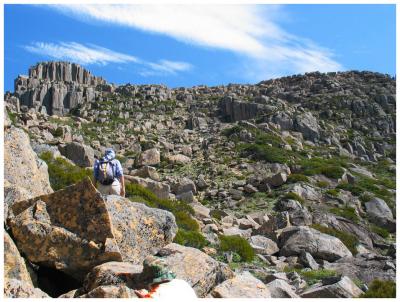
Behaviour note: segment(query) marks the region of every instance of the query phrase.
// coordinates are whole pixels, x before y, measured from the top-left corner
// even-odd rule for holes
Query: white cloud
[[[163,60],[156,62],[150,62],[137,57],[113,51],[109,49],[88,43],[86,46],[76,42],[64,42],[56,43],[34,42],[24,47],[27,51],[59,60],[64,60],[71,61],[85,65],[95,64],[106,65],[109,63],[134,63],[140,65],[141,70],[138,72],[143,75],[173,75],[179,72],[191,70],[192,65],[186,62]]]
[[[186,71],[191,69],[192,65],[188,63],[184,62],[174,61],[165,60],[161,60],[157,63],[148,62],[146,65],[151,69],[140,72],[142,76],[159,75],[168,75],[175,74],[180,71]]]
[[[317,70],[322,71],[335,71],[343,68],[340,63],[336,62],[332,52],[317,46],[312,42],[288,33],[279,26],[277,21],[282,16],[286,17],[281,6],[244,5],[105,5],[86,4],[88,5],[61,5],[52,7],[79,18],[100,21],[120,25],[169,36],[183,42],[206,47],[228,50],[243,55],[248,64],[252,64],[258,75],[254,78],[265,79],[265,75],[274,73],[281,74],[287,69],[291,73],[300,73]]]
[[[116,52],[109,49],[90,44],[87,46],[74,42],[61,42],[57,44],[53,43],[35,42],[30,45],[25,46],[25,49],[33,53],[48,56],[60,60],[70,60],[82,64],[98,64],[105,65],[109,63],[116,63],[139,62],[139,59],[133,56],[128,55]]]

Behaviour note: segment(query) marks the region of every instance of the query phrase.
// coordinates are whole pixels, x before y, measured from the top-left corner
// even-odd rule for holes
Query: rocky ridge
[[[6,169],[5,188],[7,242],[13,241],[23,257],[5,258],[24,267],[6,275],[8,296],[38,296],[45,295],[71,297],[134,297],[132,289],[141,284],[142,272],[141,263],[147,256],[156,254],[165,258],[177,275],[191,284],[199,297],[248,297],[249,289],[254,289],[252,297],[356,297],[365,292],[374,279],[396,280],[395,224],[395,81],[388,76],[376,73],[354,71],[323,74],[317,72],[260,82],[256,85],[200,86],[189,88],[171,88],[161,85],[112,85],[72,62],[38,63],[30,69],[28,77],[20,76],[15,80],[15,93],[6,93],[5,155],[19,158]],[[88,180],[53,193],[49,182],[54,174],[49,156],[90,171],[95,156],[100,157],[106,147],[114,147],[123,165],[127,183],[144,187],[160,199],[188,205],[206,245],[186,239],[180,243],[198,248],[188,247],[170,242],[182,236],[171,213],[142,206],[140,198],[101,198]],[[249,243],[256,255],[254,261],[245,261],[236,252],[219,250],[222,235],[239,236]],[[43,285],[44,275],[49,274],[67,274],[73,290],[55,289],[58,285]],[[39,282],[27,280],[27,270],[38,276]],[[77,226],[94,222],[99,224],[84,230]],[[56,243],[68,241],[74,253]],[[151,242],[148,246],[136,247],[135,242]],[[82,201],[92,205],[91,210],[83,208]],[[136,223],[127,222],[127,217],[137,217]],[[26,170],[34,174],[21,175],[18,171]],[[102,232],[86,233],[99,227]],[[45,162],[38,157],[47,158],[49,173]],[[42,274],[44,268],[52,271]]]

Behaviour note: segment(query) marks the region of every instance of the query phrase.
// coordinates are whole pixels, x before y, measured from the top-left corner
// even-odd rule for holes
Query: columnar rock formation
[[[46,63],[39,63],[29,69],[29,77],[23,76],[19,76],[15,81],[15,94],[20,98],[21,104],[41,110],[45,110],[50,114],[55,114],[62,115],[67,113],[72,109],[85,102],[90,102],[94,100],[95,96],[95,90],[98,85],[107,85],[106,81],[99,77],[95,77],[88,71],[77,64],[65,62],[50,62]]]

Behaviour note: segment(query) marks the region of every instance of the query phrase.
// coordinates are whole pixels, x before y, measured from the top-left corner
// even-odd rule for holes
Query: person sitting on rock
[[[185,281],[180,279],[176,279],[176,274],[168,270],[167,264],[164,259],[154,256],[148,256],[143,263],[143,274],[148,281],[143,282],[148,284],[148,289],[135,290],[136,295],[140,298],[158,298],[175,300],[178,297],[186,301],[189,299],[196,299],[197,297],[195,292],[191,286]]]
[[[123,170],[120,161],[115,158],[115,151],[111,148],[107,148],[103,157],[99,160],[96,159],[94,165],[94,177],[95,181],[94,185],[95,185],[101,194],[108,195],[116,195],[125,196],[125,183],[124,179]]]

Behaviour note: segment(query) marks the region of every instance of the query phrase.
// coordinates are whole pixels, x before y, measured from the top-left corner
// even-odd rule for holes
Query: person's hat
[[[143,271],[147,271],[150,276],[150,280],[149,285],[166,282],[168,282],[176,278],[176,274],[171,271],[168,270],[168,268],[167,264],[164,259],[154,256],[148,256],[145,260],[143,264],[144,268]]]
[[[116,155],[113,149],[112,148],[108,148],[105,150],[104,159],[109,161],[115,158]]]

